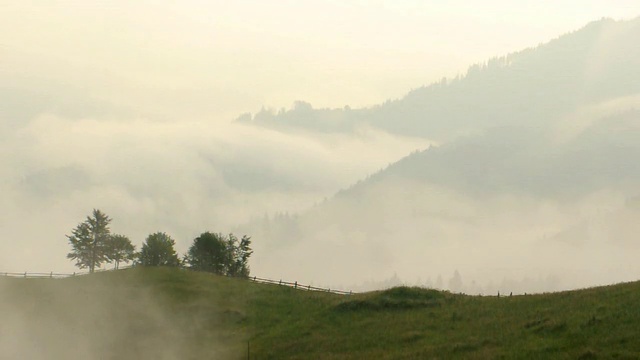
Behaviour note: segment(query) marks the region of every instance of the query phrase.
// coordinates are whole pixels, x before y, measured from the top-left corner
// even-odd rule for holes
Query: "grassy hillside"
[[[0,326],[0,350],[5,358],[63,358],[78,357],[108,359],[124,358],[159,359],[188,358],[246,358],[248,342],[252,359],[305,358],[351,359],[454,358],[637,358],[640,350],[640,282],[576,291],[551,294],[507,297],[473,297],[415,288],[397,288],[385,291],[347,296],[300,291],[288,288],[171,269],[132,269],[60,280],[0,279],[0,305],[3,322]]]

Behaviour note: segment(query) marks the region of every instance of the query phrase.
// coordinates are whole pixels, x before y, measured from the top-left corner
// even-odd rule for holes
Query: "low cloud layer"
[[[235,124],[214,125],[206,122],[190,121],[156,122],[149,120],[112,120],[68,119],[53,115],[41,114],[25,125],[3,134],[0,159],[3,197],[1,237],[13,240],[0,242],[3,268],[20,271],[70,268],[64,257],[68,247],[64,236],[94,208],[100,208],[113,218],[112,230],[132,237],[135,243],[140,243],[148,233],[164,230],[176,237],[181,251],[202,231],[230,231],[232,227],[269,212],[301,210],[413,150],[427,146],[427,141],[392,136],[370,129],[363,129],[354,135],[317,135],[302,133],[284,133]]]
[[[276,278],[290,276],[313,279],[323,285],[340,284],[365,290],[405,283],[476,293],[555,291],[634,280],[640,276],[640,269],[634,256],[639,251],[636,243],[640,173],[637,164],[640,157],[638,135],[640,124],[637,97],[619,99],[578,111],[566,120],[584,118],[583,127],[573,126],[571,136],[558,137],[566,123],[548,129],[515,127],[489,129],[484,133],[467,137],[411,155],[301,215],[276,217],[255,221],[247,227],[270,245],[257,251],[268,255],[254,260],[254,270]],[[456,272],[461,275],[462,280],[452,280]]]
[[[564,290],[633,280],[640,276],[640,267],[635,258],[638,249],[635,239],[638,229],[636,218],[640,215],[637,200],[615,190],[600,190],[576,199],[542,198],[520,194],[507,194],[476,197],[462,194],[447,188],[418,182],[389,178],[364,189],[354,197],[337,198],[299,217],[288,219],[274,219],[254,225],[257,233],[272,246],[256,245],[256,253],[264,255],[253,260],[253,269],[259,273],[278,278],[314,279],[315,284],[347,287],[360,290],[367,290],[404,283],[443,288],[471,293],[494,294],[498,291],[520,293]],[[463,277],[461,285],[450,285],[449,281],[456,271]],[[396,281],[384,281],[395,277]]]
[[[202,231],[239,231],[253,237],[255,249],[251,268],[259,275],[331,286],[357,284],[397,278],[445,287],[457,269],[471,292],[495,291],[508,273],[516,279],[536,278],[510,287],[515,291],[542,291],[626,280],[638,273],[632,260],[635,209],[630,205],[638,194],[638,77],[640,21],[598,21],[548,44],[472,66],[467,75],[415,89],[402,99],[363,109],[357,106],[386,100],[457,72],[458,68],[509,51],[484,48],[484,39],[512,33],[495,27],[479,36],[477,18],[449,22],[460,6],[361,5],[351,2],[331,7],[316,3],[277,9],[256,2],[206,6],[193,1],[155,8],[148,4],[84,3],[80,6],[13,4],[0,17],[0,271],[73,271],[66,235],[96,207],[113,218],[112,231],[129,236],[138,246],[148,234],[163,230],[176,239],[179,253]],[[441,147],[405,159],[406,169],[354,193],[335,194],[414,151],[428,148],[435,138]],[[605,15],[623,16],[606,5],[598,5],[597,15],[568,26],[564,17],[552,35],[537,32],[549,13],[543,3],[529,44],[519,42],[508,50],[521,49]],[[493,6],[512,15],[523,8],[495,0]],[[258,110],[265,106],[251,121],[229,123],[240,114]],[[395,31],[382,31],[379,25],[388,16],[398,25]],[[440,27],[425,30],[426,19],[437,20]],[[566,14],[575,14],[575,3],[562,7]],[[269,111],[293,103],[292,111]],[[529,18],[534,12],[528,10],[517,16]],[[337,25],[326,30],[327,20]],[[514,22],[503,27],[514,31]]]

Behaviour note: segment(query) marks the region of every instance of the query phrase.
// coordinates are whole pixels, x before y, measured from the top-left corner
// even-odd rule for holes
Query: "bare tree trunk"
[[[93,242],[91,250],[91,254],[90,273],[93,273],[95,268],[96,257],[96,253],[97,237],[94,231],[93,238]]]

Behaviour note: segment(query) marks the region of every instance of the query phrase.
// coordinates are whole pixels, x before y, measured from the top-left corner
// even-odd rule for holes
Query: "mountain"
[[[276,128],[290,128],[310,131],[333,132],[349,132],[362,125],[372,126],[397,134],[416,136],[442,141],[487,127],[518,125],[546,126],[584,105],[601,102],[640,91],[640,47],[634,45],[640,36],[640,17],[630,21],[616,21],[605,19],[591,23],[579,30],[562,36],[543,45],[493,59],[470,67],[465,76],[448,79],[412,91],[402,98],[369,108],[359,109],[313,109],[310,103],[297,102],[291,110],[274,113],[264,109],[253,116],[245,113],[238,121]]]
[[[386,177],[398,177],[450,188],[465,194],[496,194],[507,193],[524,194],[537,197],[582,196],[608,186],[614,186],[619,189],[632,187],[640,181],[640,110],[628,109],[624,113],[600,119],[570,139],[557,140],[557,132],[553,128],[545,131],[540,128],[505,127],[486,130],[482,135],[464,138],[408,156],[373,177],[374,182]]]
[[[262,241],[261,250],[270,255],[255,265],[263,273],[279,276],[281,262],[296,268],[312,277],[313,269],[324,268],[325,275],[318,280],[340,277],[348,284],[383,278],[397,272],[401,278],[412,278],[422,285],[434,285],[434,278],[453,273],[467,275],[462,290],[481,293],[503,281],[521,281],[520,291],[548,291],[630,280],[640,276],[640,265],[632,258],[638,209],[633,203],[640,193],[640,48],[633,45],[640,36],[640,18],[625,22],[602,20],[540,46],[472,67],[465,77],[415,90],[402,99],[369,109],[315,110],[304,104],[276,115],[258,114],[249,121],[267,126],[296,128],[308,131],[346,131],[362,123],[397,134],[411,134],[439,140],[439,145],[412,154],[302,213],[263,219],[241,229]]]
[[[558,141],[552,133],[515,128],[500,128],[486,131],[483,135],[468,137],[412,154],[302,213],[293,215],[282,215],[252,223],[240,231],[253,234],[262,257],[256,265],[259,272],[278,276],[282,263],[319,281],[342,277],[344,284],[361,284],[372,278],[385,278],[397,272],[403,280],[421,278],[419,285],[435,286],[434,278],[460,270],[464,275],[473,274],[463,289],[469,292],[483,292],[505,279],[516,281],[549,277],[550,281],[519,286],[523,292],[549,291],[631,280],[640,275],[640,267],[631,255],[636,253],[637,224],[640,213],[636,200],[640,193],[640,112],[636,110],[601,119],[570,140]],[[313,274],[317,268],[324,268],[323,278]]]

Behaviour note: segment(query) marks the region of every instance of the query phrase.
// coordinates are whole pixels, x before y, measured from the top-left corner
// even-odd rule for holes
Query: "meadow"
[[[118,358],[191,359],[350,359],[547,358],[587,359],[604,358],[632,359],[640,356],[640,283],[636,282],[558,293],[510,296],[471,296],[421,288],[401,287],[361,294],[345,295],[308,291],[197,272],[167,268],[136,268],[63,279],[0,279],[0,301],[3,323],[0,327],[0,350],[7,359],[27,354],[30,358],[60,358],[79,356],[104,359]]]

